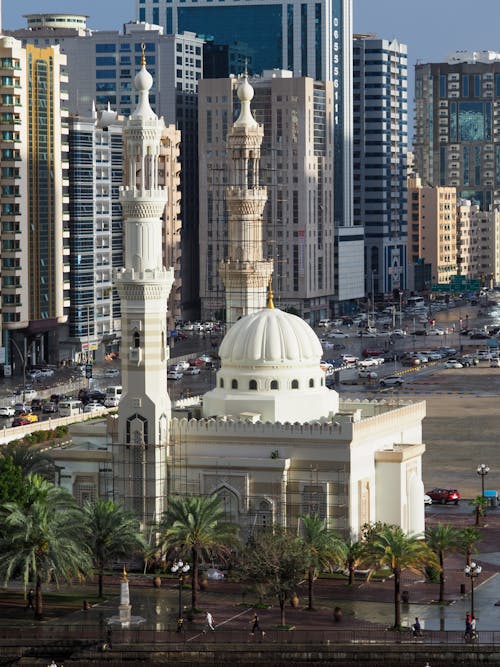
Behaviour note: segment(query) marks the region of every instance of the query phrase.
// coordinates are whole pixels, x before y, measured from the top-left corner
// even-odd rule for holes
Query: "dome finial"
[[[272,284],[272,275],[269,280],[268,290],[267,307],[269,309],[274,309],[273,293]]]
[[[141,44],[141,50],[142,54],[141,59],[141,66],[144,67],[146,66],[146,59],[145,52],[146,46],[144,42],[142,43]]]

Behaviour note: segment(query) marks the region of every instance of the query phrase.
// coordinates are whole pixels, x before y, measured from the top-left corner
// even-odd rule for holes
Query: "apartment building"
[[[463,200],[458,201],[458,215],[457,225],[458,235],[458,256],[461,275],[465,276],[470,279],[479,280],[482,285],[490,287],[500,284],[500,211],[496,209],[489,211],[482,211],[478,205],[473,203],[469,200]]]

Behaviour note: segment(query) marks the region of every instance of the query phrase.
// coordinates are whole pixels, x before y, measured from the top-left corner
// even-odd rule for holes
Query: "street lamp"
[[[178,573],[179,586],[178,597],[178,612],[177,631],[180,632],[182,628],[183,624],[182,611],[182,590],[183,578],[186,573],[190,570],[190,565],[187,563],[185,563],[181,560],[179,560],[174,562],[171,568],[171,572],[175,574]]]
[[[480,575],[482,571],[482,567],[474,562],[471,562],[470,565],[466,565],[464,569],[464,574],[471,579],[471,616],[474,617],[474,579]]]
[[[482,491],[481,495],[483,499],[484,498],[485,486],[485,477],[488,473],[490,469],[488,465],[482,464],[478,465],[477,470],[477,474],[481,476],[481,481]]]

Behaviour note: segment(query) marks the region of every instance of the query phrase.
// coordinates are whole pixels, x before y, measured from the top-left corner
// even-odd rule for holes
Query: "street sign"
[[[90,364],[86,364],[85,369],[85,377],[88,379],[92,378],[92,365]]]

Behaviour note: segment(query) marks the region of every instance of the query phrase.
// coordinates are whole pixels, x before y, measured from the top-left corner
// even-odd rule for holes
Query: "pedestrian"
[[[475,638],[476,634],[476,619],[473,615],[470,622],[470,634],[471,638]]]
[[[472,617],[469,611],[466,615],[465,628],[465,639],[466,639],[470,638],[471,634],[471,627]]]
[[[208,611],[207,610],[205,622],[205,627],[203,631],[203,633],[205,633],[207,628],[211,630],[211,631],[215,631],[214,624],[213,626],[214,620],[212,614]]]
[[[48,667],[57,667],[57,665],[53,659],[52,661]]]
[[[27,595],[27,604],[26,608],[29,609],[34,609],[34,589],[30,588]]]
[[[259,618],[257,613],[255,613],[253,618],[253,622],[251,634],[254,635],[256,630],[262,631],[261,630],[259,624]]]
[[[422,634],[420,621],[419,621],[418,617],[415,617],[415,622],[413,625],[413,636],[416,637],[420,637]]]

